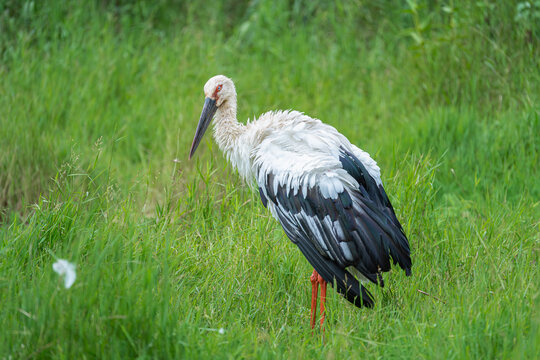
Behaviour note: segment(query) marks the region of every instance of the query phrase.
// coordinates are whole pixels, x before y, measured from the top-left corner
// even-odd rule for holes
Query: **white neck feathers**
[[[228,161],[237,169],[241,176],[248,180],[251,174],[251,166],[249,154],[249,145],[244,141],[248,139],[241,139],[246,130],[246,126],[238,122],[236,117],[237,111],[236,97],[232,97],[220,105],[216,112],[214,120],[214,138],[219,148],[225,155]]]

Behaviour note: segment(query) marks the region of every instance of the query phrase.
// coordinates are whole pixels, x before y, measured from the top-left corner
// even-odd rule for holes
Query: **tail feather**
[[[366,307],[370,308],[374,306],[374,301],[373,297],[365,287],[359,283],[357,279],[349,272],[341,268],[331,261],[324,258],[320,255],[314,247],[310,246],[304,242],[296,242],[297,245],[310,263],[323,279],[332,285],[335,285],[339,293],[340,293],[350,302],[359,307]]]

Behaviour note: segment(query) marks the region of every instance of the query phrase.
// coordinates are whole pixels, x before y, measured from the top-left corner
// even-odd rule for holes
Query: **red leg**
[[[322,331],[324,332],[324,322],[326,313],[325,310],[326,297],[327,283],[319,274],[318,279],[318,281],[321,285],[321,301],[320,306],[321,318],[320,323]]]
[[[312,290],[311,311],[311,328],[313,329],[315,325],[315,321],[317,309],[316,310],[317,305],[318,285],[318,279],[320,276],[314,269],[313,272],[310,278],[310,280],[312,284]]]

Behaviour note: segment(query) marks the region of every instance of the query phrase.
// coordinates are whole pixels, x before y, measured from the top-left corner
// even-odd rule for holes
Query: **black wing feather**
[[[299,232],[296,224],[282,211],[278,208],[277,212],[279,220],[286,234],[299,248],[308,261],[321,276],[326,281],[333,285],[335,283],[338,291],[350,302],[359,307],[365,306],[370,307],[374,306],[373,297],[365,287],[359,284],[355,277],[343,268],[327,258],[321,255],[321,248],[317,249],[311,241],[303,241],[307,235],[304,231]],[[306,229],[305,224],[303,224],[302,228]]]
[[[260,184],[259,192],[264,205],[272,203],[278,218],[287,235],[299,248],[316,271],[328,282],[335,283],[340,293],[357,306],[373,306],[373,298],[346,269],[349,265],[354,267],[369,280],[383,286],[381,272],[390,270],[390,260],[404,269],[407,275],[410,275],[411,262],[409,244],[392,206],[382,186],[377,184],[360,160],[351,152],[341,149],[340,161],[342,166],[360,185],[355,189],[347,188],[334,199],[324,198],[318,185],[307,189],[289,189],[281,184],[275,186],[276,176],[270,172],[265,175],[266,184]]]

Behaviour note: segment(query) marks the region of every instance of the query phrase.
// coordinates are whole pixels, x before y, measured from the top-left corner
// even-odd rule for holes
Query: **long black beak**
[[[217,109],[216,100],[206,97],[204,105],[200,118],[193,141],[189,155],[189,159],[191,159],[199,144],[202,139],[204,134],[212,120],[213,117]]]

